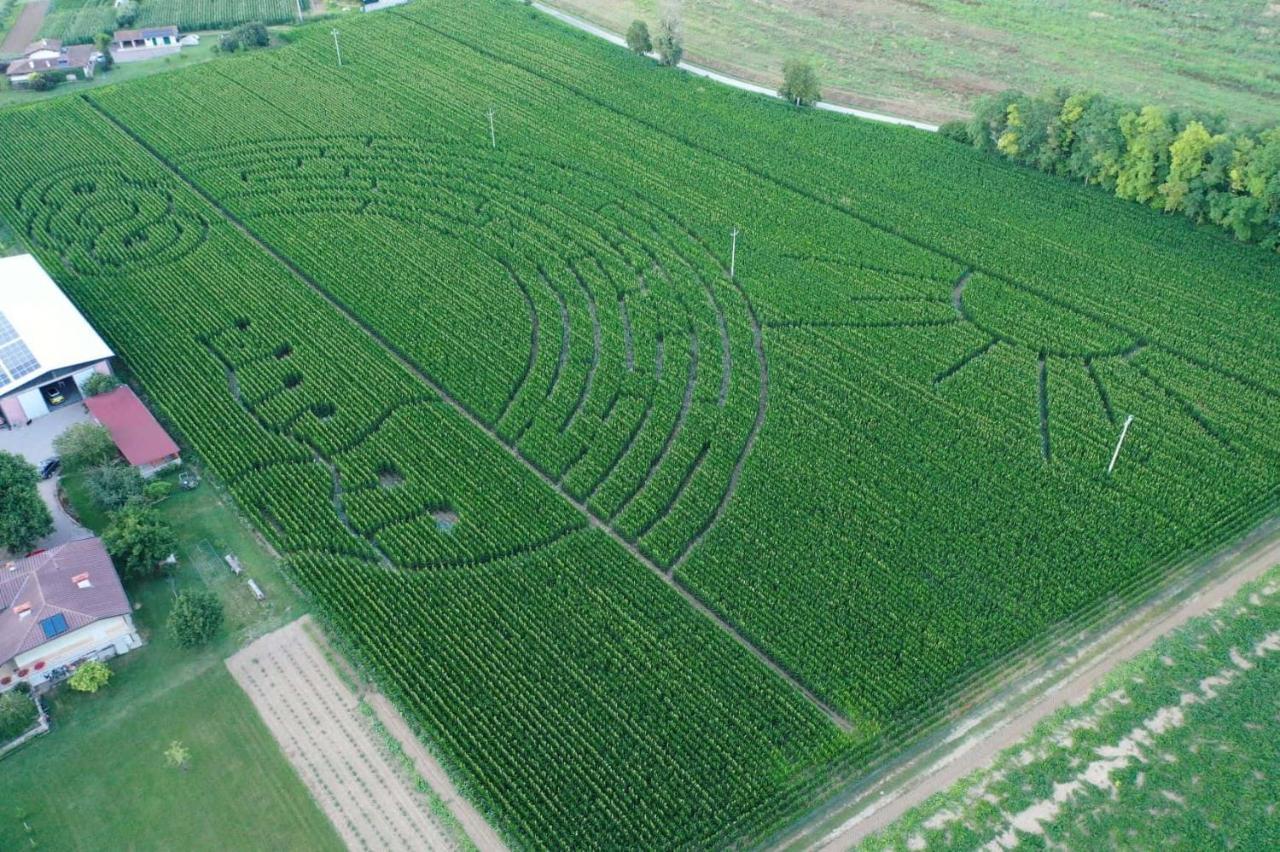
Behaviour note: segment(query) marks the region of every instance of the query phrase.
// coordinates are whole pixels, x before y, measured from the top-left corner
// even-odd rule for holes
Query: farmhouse
[[[10,427],[23,426],[57,408],[73,404],[81,399],[81,384],[95,372],[110,373],[109,360],[114,354],[33,257],[23,255],[0,259],[0,414]]]
[[[166,467],[180,463],[179,448],[133,391],[128,386],[121,386],[107,393],[87,398],[85,404],[92,416],[107,429],[128,463],[138,468],[142,476],[149,476]]]
[[[182,46],[177,26],[167,26],[115,31],[110,49],[114,60],[121,63],[136,61],[169,55],[180,52]]]
[[[103,659],[127,652],[143,644],[131,618],[131,608],[118,575],[100,539],[87,537],[0,566],[0,671],[0,692],[26,681],[34,687],[67,674],[67,669],[87,659]]]
[[[41,39],[27,47],[22,56],[8,64],[5,73],[12,86],[26,86],[39,73],[66,73],[66,80],[88,79],[93,77],[96,66],[102,55],[93,45],[77,45],[65,46],[57,39]]]

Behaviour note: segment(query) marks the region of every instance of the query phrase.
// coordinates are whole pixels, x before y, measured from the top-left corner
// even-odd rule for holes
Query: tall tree
[[[1162,107],[1147,105],[1138,113],[1130,112],[1121,117],[1120,128],[1126,142],[1126,149],[1117,175],[1116,193],[1119,197],[1159,206],[1162,201],[1157,190],[1167,177],[1170,146],[1175,137],[1174,123],[1168,111]]]
[[[38,475],[35,467],[20,457],[0,450],[0,548],[14,554],[21,554],[29,550],[42,538],[53,530],[52,515],[37,491]]]
[[[160,563],[176,550],[177,540],[172,528],[164,521],[154,509],[140,504],[131,504],[112,515],[110,524],[102,536],[105,547],[120,571],[127,577],[136,578],[146,577],[155,573]]]
[[[646,54],[654,48],[647,25],[644,21],[636,19],[632,22],[626,33],[626,43],[629,49],[638,54]]]
[[[660,63],[669,66],[677,66],[681,60],[684,52],[683,43],[683,29],[678,10],[673,7],[669,7],[661,14],[653,42],[654,49],[657,51]]]
[[[778,93],[784,99],[801,106],[809,106],[821,100],[820,83],[815,69],[811,62],[797,59],[784,61],[783,68],[783,81]]]

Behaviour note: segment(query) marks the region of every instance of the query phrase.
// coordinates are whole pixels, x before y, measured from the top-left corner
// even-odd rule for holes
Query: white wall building
[[[177,26],[168,26],[116,31],[113,36],[110,52],[114,60],[119,63],[124,63],[175,54],[181,50],[182,44]]]
[[[20,427],[58,407],[74,404],[81,399],[81,384],[95,372],[110,373],[109,360],[114,353],[31,255],[0,258],[0,414],[9,426]]]

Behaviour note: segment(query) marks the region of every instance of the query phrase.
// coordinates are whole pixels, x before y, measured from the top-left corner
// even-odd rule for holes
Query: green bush
[[[18,687],[0,695],[0,744],[4,744],[18,737],[32,727],[38,719],[38,708],[29,693],[29,689]]]
[[[71,676],[68,682],[71,688],[79,692],[95,693],[109,682],[112,673],[108,666],[100,661],[89,661],[80,664]]]
[[[108,430],[103,426],[96,423],[82,422],[72,425],[54,439],[53,448],[61,458],[64,470],[71,472],[87,469],[110,461],[118,457],[118,450]]]
[[[109,392],[121,386],[122,382],[114,375],[94,372],[81,386],[85,396],[90,397],[95,396]]]
[[[182,647],[190,648],[205,644],[211,640],[223,623],[223,606],[216,594],[206,591],[184,591],[178,596],[168,618],[167,625],[175,641]]]
[[[108,511],[120,509],[132,500],[142,496],[144,492],[144,482],[137,469],[118,461],[114,461],[90,469],[85,476],[86,491],[97,505]]]
[[[178,542],[172,529],[152,508],[135,503],[131,503],[112,515],[110,524],[103,534],[102,539],[118,570],[126,577],[139,578],[153,575],[162,561],[175,551]]]

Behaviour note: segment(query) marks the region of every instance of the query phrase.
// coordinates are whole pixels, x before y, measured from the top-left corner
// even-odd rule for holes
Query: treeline
[[[1106,187],[1121,198],[1143,203],[1170,213],[1181,213],[1196,222],[1211,222],[1230,231],[1239,239],[1280,251],[1280,127],[1232,131],[1224,119],[1182,113],[1157,105],[1138,107],[1096,94],[1058,89],[1035,97],[1012,90],[983,100],[970,121],[951,122],[940,129],[945,136],[1043,171]]]

